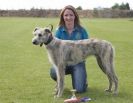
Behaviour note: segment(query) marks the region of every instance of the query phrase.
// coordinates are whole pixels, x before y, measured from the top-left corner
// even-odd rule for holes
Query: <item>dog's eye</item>
[[[40,37],[43,35],[39,34],[37,35]]]

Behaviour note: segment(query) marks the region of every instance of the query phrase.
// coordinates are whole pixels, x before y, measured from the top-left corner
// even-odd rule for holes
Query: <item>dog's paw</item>
[[[55,100],[57,98],[61,98],[61,96],[59,95],[54,95]]]
[[[105,89],[105,92],[107,92],[111,93],[113,91],[109,89]]]

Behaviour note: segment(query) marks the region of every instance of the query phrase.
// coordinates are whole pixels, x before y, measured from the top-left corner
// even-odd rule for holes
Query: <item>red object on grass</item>
[[[68,99],[64,100],[64,103],[80,103],[80,99],[78,98],[70,98],[72,99]]]

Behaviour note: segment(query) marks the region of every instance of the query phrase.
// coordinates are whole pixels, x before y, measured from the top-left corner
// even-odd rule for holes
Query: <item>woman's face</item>
[[[64,20],[66,25],[69,24],[67,25],[72,24],[74,25],[75,16],[72,10],[68,9],[67,8],[64,12],[63,17]]]

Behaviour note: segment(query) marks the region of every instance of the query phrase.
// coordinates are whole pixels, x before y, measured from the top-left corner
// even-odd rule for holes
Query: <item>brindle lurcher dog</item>
[[[109,42],[105,40],[92,39],[79,40],[75,41],[67,40],[62,40],[58,39],[52,35],[52,31],[53,27],[51,25],[51,29],[50,27],[42,28],[35,28],[34,33],[33,31],[34,37],[32,40],[32,42],[34,45],[38,45],[42,46],[44,44],[48,52],[49,58],[49,59],[52,64],[56,69],[57,77],[57,83],[55,96],[57,97],[61,97],[63,92],[64,86],[64,80],[65,70],[64,70],[67,65],[74,65],[85,60],[88,56],[93,55],[96,57],[97,61],[98,64],[102,71],[107,75],[109,82],[109,86],[107,90],[105,91],[111,92],[112,86],[114,82],[114,94],[117,94],[118,92],[118,80],[116,75],[114,71],[114,65],[113,61],[114,57],[114,50],[112,46]]]

